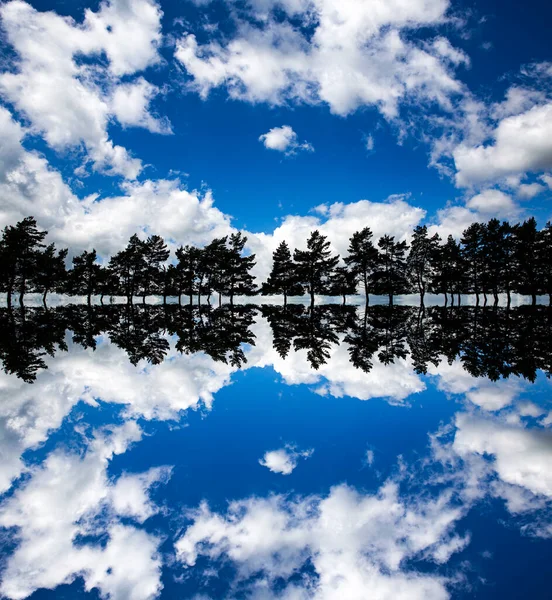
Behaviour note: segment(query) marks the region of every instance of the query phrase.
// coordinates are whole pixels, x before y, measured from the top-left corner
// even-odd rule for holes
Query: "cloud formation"
[[[328,105],[334,114],[347,115],[362,106],[375,106],[385,118],[392,119],[397,116],[401,102],[433,103],[449,110],[452,97],[462,91],[462,85],[454,78],[454,68],[469,61],[467,57],[442,37],[417,42],[412,34],[418,27],[432,27],[446,22],[449,0],[378,0],[366,3],[352,0],[336,3],[331,0],[256,2],[249,3],[250,14],[258,20],[253,26],[250,19],[238,20],[236,35],[226,43],[212,41],[200,45],[195,35],[186,33],[178,42],[175,55],[191,77],[190,86],[205,98],[213,88],[225,87],[231,97],[251,102],[266,102],[277,105],[293,102]],[[276,19],[273,13],[274,8],[286,14],[287,20]]]
[[[142,169],[141,161],[109,138],[108,127],[112,118],[116,118],[124,126],[140,126],[159,133],[169,133],[170,127],[166,120],[158,120],[149,113],[149,104],[159,90],[141,78],[128,81],[135,74],[161,61],[157,50],[161,40],[161,12],[154,0],[107,0],[101,3],[97,13],[87,8],[82,24],[52,12],[40,12],[21,0],[13,0],[2,5],[0,15],[7,40],[15,51],[14,61],[8,61],[0,75],[0,95],[30,120],[32,132],[42,135],[50,147],[58,151],[85,149],[84,160],[103,173],[120,175],[129,179],[135,179]],[[107,59],[107,64],[96,61],[103,53]]]
[[[315,450],[311,449],[303,451],[298,450],[292,445],[287,445],[284,447],[279,449],[266,452],[259,462],[262,466],[267,467],[271,472],[278,473],[285,475],[289,475],[297,467],[299,458],[309,458]]]
[[[282,125],[284,126],[271,128],[267,133],[261,135],[259,139],[267,149],[278,151],[283,153],[289,156],[303,150],[313,152],[314,148],[311,144],[305,141],[300,143],[296,132],[289,125]]]

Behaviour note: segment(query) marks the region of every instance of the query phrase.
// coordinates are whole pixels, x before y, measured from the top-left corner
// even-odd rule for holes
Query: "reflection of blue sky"
[[[124,352],[103,338],[95,352],[71,345],[69,353],[59,353],[31,386],[1,374],[0,441],[2,486],[6,492],[0,510],[6,551],[2,560],[2,594],[21,599],[44,587],[79,597],[94,588],[103,596],[117,599],[165,597],[193,598],[201,592],[211,598],[367,598],[421,598],[474,597],[520,597],[507,572],[513,566],[532,598],[544,598],[545,573],[532,568],[550,554],[552,486],[549,381],[540,376],[534,385],[513,378],[495,383],[469,376],[458,362],[441,364],[424,377],[413,374],[407,360],[363,374],[348,363],[345,345],[333,347],[329,362],[315,373],[299,351],[282,360],[272,350],[269,326],[261,318],[255,327],[257,346],[245,348],[249,363],[239,372],[202,354],[187,356],[173,352],[163,364],[131,366]],[[293,468],[282,478],[289,464],[266,459],[274,451],[283,451]],[[523,566],[514,559],[523,551]]]

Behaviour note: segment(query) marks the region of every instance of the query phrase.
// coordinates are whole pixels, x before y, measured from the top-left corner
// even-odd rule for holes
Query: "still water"
[[[470,598],[550,598],[552,546],[552,335],[552,310],[547,307],[419,307],[247,306],[208,308],[109,305],[0,310],[0,541],[0,595],[7,598],[144,600],[148,599],[371,600]]]

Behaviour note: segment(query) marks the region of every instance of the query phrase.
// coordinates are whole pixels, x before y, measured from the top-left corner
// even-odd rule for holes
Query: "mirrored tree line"
[[[471,306],[423,307],[375,305],[363,307],[336,305],[307,306],[291,304],[284,306],[224,305],[220,307],[169,304],[153,306],[108,304],[103,306],[71,305],[53,309],[21,307],[0,309],[0,358],[4,370],[32,384],[40,370],[47,368],[46,356],[68,351],[70,342],[95,351],[105,335],[114,344],[126,352],[133,366],[144,360],[152,364],[160,364],[167,356],[172,343],[177,352],[190,355],[201,352],[220,362],[239,368],[247,362],[246,349],[257,341],[251,327],[260,316],[266,319],[272,331],[273,348],[284,360],[292,352],[304,352],[312,368],[318,369],[327,362],[339,345],[344,345],[354,367],[368,373],[376,361],[387,365],[410,356],[413,370],[418,374],[426,374],[430,365],[438,366],[443,359],[450,363],[459,358],[464,368],[474,377],[487,377],[494,381],[514,375],[534,381],[539,370],[552,376],[552,307],[527,305],[514,308],[492,306]]]
[[[344,304],[347,296],[361,292],[369,302],[370,294],[388,296],[390,305],[397,294],[417,293],[423,306],[425,293],[444,294],[445,305],[464,294],[474,294],[477,302],[487,303],[490,296],[496,304],[500,293],[506,294],[509,305],[512,293],[531,296],[534,305],[538,295],[547,295],[552,304],[552,223],[539,230],[535,218],[514,224],[493,219],[485,223],[474,223],[464,231],[459,241],[450,236],[444,241],[436,234],[430,237],[426,225],[414,228],[410,244],[385,234],[376,242],[369,227],[365,227],[351,236],[346,256],[342,259],[331,251],[331,242],[317,230],[313,231],[306,242],[306,249],[290,249],[285,240],[274,250],[271,272],[259,288],[251,271],[255,264],[255,256],[244,253],[247,238],[240,232],[215,239],[201,248],[190,245],[178,247],[173,259],[163,238],[154,234],[143,240],[134,234],[124,249],[101,263],[95,249],[74,256],[68,266],[68,250],[45,244],[46,232],[39,229],[34,218],[28,217],[15,225],[4,228],[0,242],[0,292],[6,293],[9,306],[15,293],[21,302],[27,292],[42,293],[45,304],[49,292],[86,296],[90,304],[92,296],[124,296],[132,303],[134,298],[152,295],[185,299],[191,304],[211,301],[212,294],[227,298],[233,304],[235,296],[282,295],[286,306],[289,296],[309,295],[313,306],[317,295],[342,296]]]

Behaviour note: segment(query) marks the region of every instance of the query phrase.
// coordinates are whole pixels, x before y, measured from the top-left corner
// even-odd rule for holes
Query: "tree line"
[[[67,330],[75,344],[95,351],[99,335],[107,335],[111,342],[126,352],[133,366],[144,360],[152,364],[160,364],[169,353],[171,336],[176,351],[185,354],[204,353],[214,360],[240,368],[247,360],[243,345],[255,345],[255,336],[250,328],[259,314],[268,321],[272,331],[273,347],[283,359],[292,351],[304,351],[312,368],[318,369],[329,360],[333,349],[341,343],[346,347],[352,365],[365,372],[370,372],[376,359],[385,365],[410,356],[413,370],[418,374],[426,374],[430,365],[438,366],[443,359],[450,363],[459,357],[463,368],[473,376],[496,380],[514,375],[535,381],[539,369],[552,376],[552,308],[545,306],[523,306],[512,308],[494,306],[482,307],[455,306],[423,308],[377,305],[360,309],[354,306],[324,305],[310,307],[292,304],[285,306],[224,305],[220,307],[169,304],[153,306],[107,304],[102,306],[72,305],[52,309],[40,308],[0,309],[0,360],[5,371],[32,383],[40,370],[47,368],[45,356],[68,351]]]
[[[352,234],[344,260],[331,251],[330,241],[316,229],[310,234],[305,249],[291,249],[284,240],[274,252],[271,271],[266,281],[258,288],[251,270],[255,265],[255,256],[244,253],[247,238],[240,232],[215,239],[202,248],[190,245],[180,246],[171,262],[169,249],[161,236],[151,235],[145,241],[133,234],[125,248],[101,265],[95,249],[72,257],[72,264],[67,268],[68,249],[56,250],[55,245],[43,243],[48,232],[39,230],[34,217],[27,217],[13,226],[4,227],[0,244],[0,291],[6,294],[10,306],[13,294],[19,294],[20,303],[27,292],[40,292],[45,300],[49,292],[86,296],[90,304],[91,296],[126,296],[131,304],[135,297],[155,296],[188,298],[191,304],[218,293],[219,305],[223,296],[233,302],[235,295],[283,295],[285,305],[289,296],[310,295],[312,306],[316,295],[342,296],[344,304],[347,296],[362,291],[368,303],[370,294],[388,296],[390,305],[397,294],[418,293],[423,305],[425,293],[444,294],[446,304],[462,294],[474,294],[478,305],[482,295],[485,305],[489,295],[498,303],[498,294],[506,293],[509,305],[512,292],[530,296],[535,305],[537,295],[548,295],[552,304],[552,223],[539,230],[534,217],[516,225],[493,218],[486,223],[474,223],[465,229],[459,241],[450,236],[443,241],[438,234],[429,236],[427,226],[417,226],[413,232],[410,245],[385,234],[376,242],[368,226]]]

